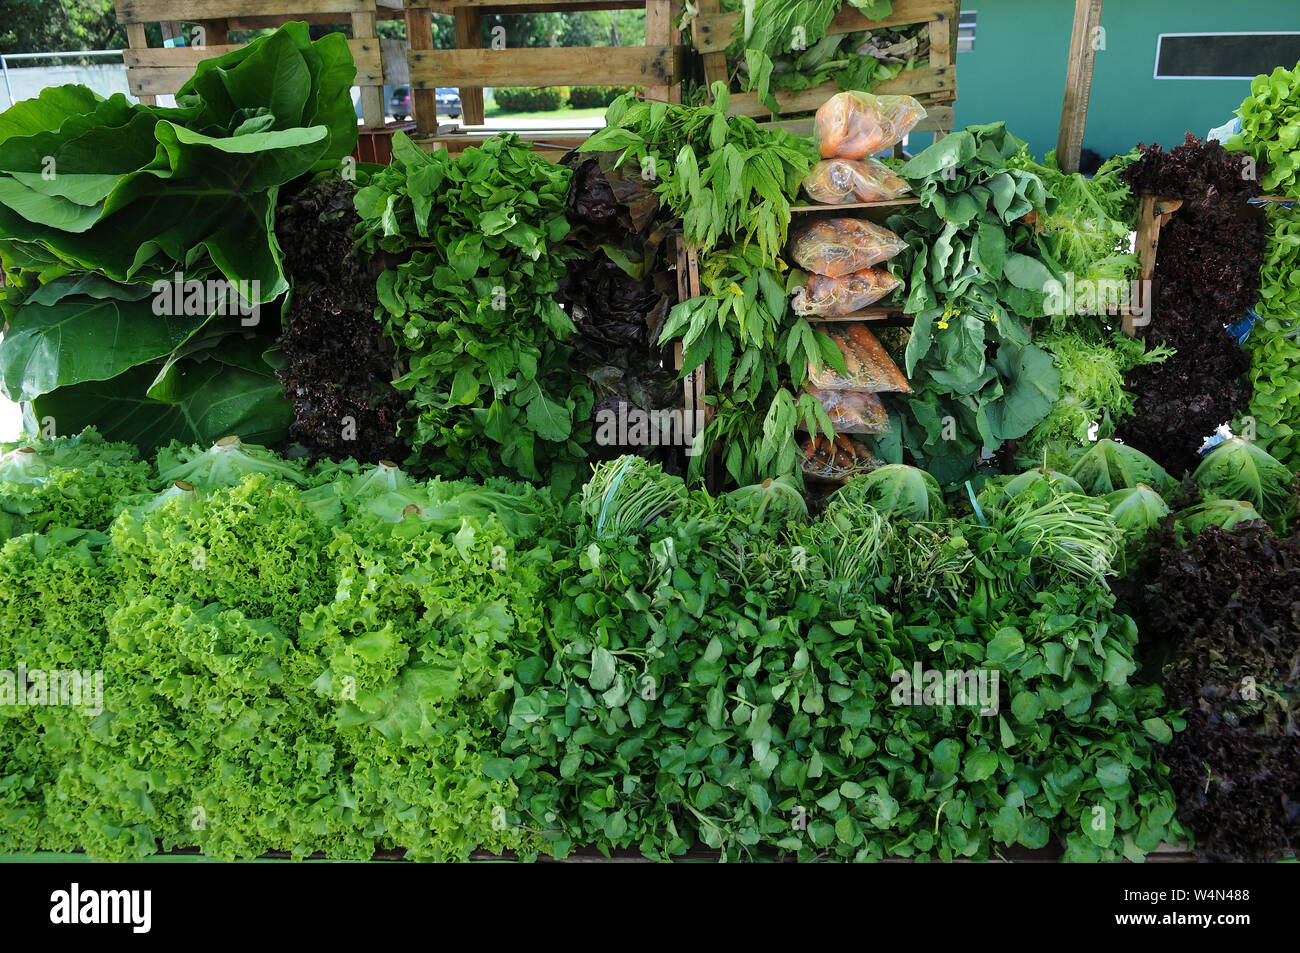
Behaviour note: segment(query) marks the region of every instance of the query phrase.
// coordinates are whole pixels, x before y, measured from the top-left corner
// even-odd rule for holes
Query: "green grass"
[[[485,93],[485,118],[494,119],[561,120],[589,120],[596,124],[604,117],[605,108],[574,109],[568,106],[555,110],[549,110],[525,112],[507,112],[498,107],[491,93]]]

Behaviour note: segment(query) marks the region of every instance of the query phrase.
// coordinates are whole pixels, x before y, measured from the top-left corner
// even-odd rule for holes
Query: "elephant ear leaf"
[[[26,401],[64,386],[86,382],[108,380],[137,365],[163,357],[184,343],[208,320],[207,315],[179,316],[156,315],[149,299],[130,301],[69,296],[51,305],[29,304],[17,310],[0,349],[0,389],[10,401]]]

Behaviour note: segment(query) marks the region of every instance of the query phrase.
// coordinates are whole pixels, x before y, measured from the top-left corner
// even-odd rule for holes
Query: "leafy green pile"
[[[1300,715],[1300,684],[1295,663],[1300,644],[1294,609],[1300,601],[1300,538],[1276,536],[1256,521],[1225,530],[1208,529],[1189,543],[1167,524],[1152,536],[1149,556],[1136,573],[1126,601],[1140,622],[1147,654],[1160,672],[1169,703],[1185,710],[1187,726],[1163,752],[1177,800],[1179,820],[1194,836],[1197,851],[1208,860],[1260,862],[1278,860],[1300,848],[1300,746],[1297,742],[1297,720]]]
[[[1124,389],[1124,377],[1136,366],[1163,361],[1172,353],[1169,348],[1157,345],[1147,352],[1144,340],[1114,331],[1101,335],[1080,331],[1054,331],[1039,336],[1035,341],[1054,356],[1061,376],[1060,397],[1047,416],[1020,443],[1021,459],[1027,463],[1041,463],[1045,454],[1050,466],[1062,466],[1070,454],[1098,437],[1111,437],[1119,421],[1134,414],[1134,397]]]
[[[696,438],[699,451],[721,440],[724,465],[737,486],[793,473],[797,461],[796,426],[831,432],[825,412],[811,395],[794,396],[807,378],[808,365],[843,367],[843,356],[828,337],[791,312],[788,296],[800,281],[781,257],[789,229],[791,202],[812,162],[811,143],[776,129],[761,129],[750,117],[727,117],[728,92],[718,83],[714,104],[684,106],[619,99],[606,114],[607,128],[588,139],[580,149],[599,158],[601,170],[655,181],[654,193],[680,219],[686,242],[698,250],[702,295],[677,303],[659,334],[659,345],[683,345],[683,376],[707,364],[706,388],[714,416]],[[690,473],[698,477],[707,455],[697,452],[690,459]]]
[[[1296,210],[1277,207],[1266,211],[1270,225],[1260,276],[1260,319],[1255,322],[1245,343],[1250,359],[1251,399],[1247,413],[1252,418],[1256,436],[1271,453],[1294,470],[1300,469],[1300,303],[1300,214]]]
[[[1046,209],[1037,222],[1045,234],[1045,251],[1054,261],[1058,271],[1073,274],[1077,280],[1128,280],[1137,276],[1138,259],[1127,247],[1136,214],[1136,198],[1120,174],[1131,160],[1131,156],[1115,157],[1104,164],[1094,175],[1066,174],[1059,169],[1054,152],[1049,152],[1043,163],[1037,163],[1025,152],[1011,160],[1015,166],[1035,174],[1043,183],[1047,192]],[[1070,316],[1070,324],[1077,324],[1078,316]]]
[[[1260,164],[1260,186],[1267,192],[1300,197],[1300,76],[1300,65],[1290,71],[1280,66],[1270,74],[1259,75],[1251,82],[1251,94],[1236,112],[1241,118],[1241,130],[1224,145],[1231,150],[1244,150]]]
[[[1009,164],[1026,146],[1000,123],[970,127],[945,137],[899,169],[922,204],[891,216],[886,224],[909,244],[895,261],[898,271],[910,275],[904,310],[916,318],[904,351],[904,368],[914,391],[906,398],[889,397],[893,435],[877,442],[877,453],[891,462],[902,462],[904,450],[943,484],[958,482],[971,474],[982,448],[997,449],[1004,441],[1024,437],[1045,418],[1060,395],[1060,374],[1047,351],[1031,342],[1025,321],[1043,314],[1044,293],[1055,276],[1034,228],[1024,217],[1043,208],[1048,196],[1038,176]]]
[[[659,859],[705,844],[735,859],[775,850],[806,858],[988,858],[1005,845],[1044,846],[1055,837],[1065,839],[1068,860],[1136,858],[1179,832],[1155,748],[1173,735],[1157,690],[1132,687],[1136,630],[1103,586],[1075,582],[1070,548],[1025,549],[1048,510],[1056,526],[1112,538],[1113,525],[1094,504],[1070,514],[1078,499],[1037,500],[1028,512],[1008,512],[1000,530],[968,520],[898,521],[859,497],[837,497],[817,522],[754,521],[752,511],[696,492],[661,519],[626,537],[599,537],[587,520],[562,580],[555,621],[558,649],[523,662],[505,744],[524,815],[539,823],[549,851],[562,855],[581,843],[609,850],[630,846]],[[998,712],[982,716],[978,704],[934,705],[900,692],[897,674],[914,668],[997,672]],[[1109,567],[1088,561],[1091,580]],[[881,485],[881,499],[901,498]]]
[[[528,835],[511,818],[516,794],[496,760],[515,669],[542,641],[553,551],[540,532],[563,524],[548,492],[499,480],[485,485],[412,481],[395,467],[292,463],[233,440],[207,450],[175,446],[159,457],[155,488],[183,474],[187,482],[133,499],[114,520],[91,529],[49,525],[46,531],[14,537],[0,548],[0,657],[7,667],[102,671],[102,712],[64,706],[0,705],[0,851],[85,848],[93,857],[127,859],[190,845],[223,859],[250,858],[271,850],[367,859],[378,848],[403,847],[415,858],[464,858],[475,848],[527,850]],[[44,452],[88,452],[99,445],[89,436]],[[105,445],[105,466],[120,453]],[[119,495],[137,487],[124,478]]]
[[[339,33],[310,42],[306,23],[291,23],[267,37],[200,64],[193,78],[178,92],[176,109],[132,104],[121,94],[104,99],[83,86],[54,87],[0,115],[0,261],[7,283],[0,305],[9,329],[0,348],[0,389],[11,400],[32,401],[36,420],[52,418],[59,431],[71,433],[93,423],[107,438],[153,448],[175,438],[206,441],[232,431],[274,443],[283,436],[289,409],[263,353],[274,342],[274,322],[259,310],[288,290],[272,228],[278,190],[314,168],[339,162],[356,144],[356,123],[348,92],[356,71],[346,41]]]
[[[571,171],[543,160],[512,135],[500,135],[453,158],[444,150],[427,154],[400,132],[395,134],[393,162],[357,193],[358,246],[364,253],[388,252],[401,262],[378,277],[379,320],[407,370],[394,386],[409,393],[412,416],[401,423],[401,434],[413,448],[412,462],[421,469],[448,476],[492,476],[506,470],[532,480],[548,479],[562,490],[573,483],[590,433],[591,390],[570,364],[567,340],[575,332],[573,322],[553,297],[564,270],[564,255],[554,247],[570,231],[566,211]]]

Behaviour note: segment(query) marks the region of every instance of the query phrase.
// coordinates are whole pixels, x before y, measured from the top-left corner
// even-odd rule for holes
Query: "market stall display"
[[[1035,158],[1003,122],[958,129],[908,160],[885,153],[922,117],[917,99],[830,89],[806,136],[735,113],[730,86],[791,84],[787,64],[823,83],[847,76],[741,21],[747,67],[690,104],[619,95],[602,130],[554,163],[512,133],[432,152],[399,132],[388,166],[354,165],[348,43],[295,22],[199,65],[171,109],[59,86],[0,115],[0,390],[28,405],[28,433],[0,453],[0,853],[71,852],[120,861],[196,849],[211,858],[449,859],[634,854],[647,858],[1140,861],[1185,846],[1205,859],[1292,860],[1300,843],[1297,409],[1294,178],[1286,171],[1291,71],[1256,80],[1232,141],[1135,148],[1084,177]],[[811,11],[829,57],[858,16],[905,16],[906,2],[864,0]],[[1155,260],[1132,243],[1139,221],[1167,202]],[[915,40],[870,30],[878,70]],[[772,16],[811,12],[804,0],[771,1]],[[1285,191],[1258,209],[1262,179]],[[1147,263],[1160,287],[1135,295]]]

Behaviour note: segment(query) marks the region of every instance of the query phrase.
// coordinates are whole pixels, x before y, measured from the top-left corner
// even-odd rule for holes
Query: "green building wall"
[[[1102,19],[1106,49],[1098,51],[1084,146],[1106,156],[1126,152],[1140,141],[1173,147],[1188,130],[1200,137],[1229,120],[1249,92],[1249,80],[1153,79],[1158,34],[1162,33],[1300,31],[1300,0],[1105,0]],[[1038,158],[1056,147],[1074,6],[1073,0],[963,0],[963,8],[978,12],[974,50],[956,54],[958,90],[956,127],[1005,119],[1011,132],[1026,140]],[[912,151],[929,142],[928,137],[913,136]]]

